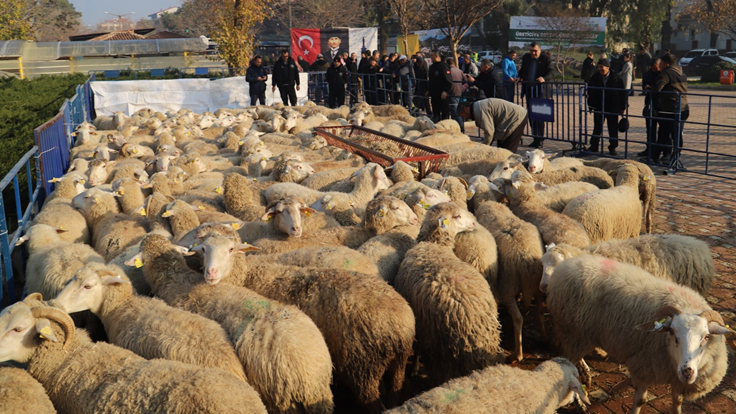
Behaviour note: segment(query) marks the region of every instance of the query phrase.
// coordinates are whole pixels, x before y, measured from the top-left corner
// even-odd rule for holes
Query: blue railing
[[[34,130],[35,146],[24,155],[0,183],[0,220],[0,260],[2,264],[2,280],[0,284],[0,306],[11,304],[17,300],[15,288],[15,281],[12,257],[16,243],[26,225],[40,209],[45,199],[55,188],[55,184],[50,182],[52,178],[61,177],[68,168],[70,151],[74,142],[71,134],[79,123],[90,120],[90,110],[92,103],[89,81],[76,87],[76,93],[71,99],[65,100],[57,115]],[[14,193],[15,215],[9,214],[5,207],[8,203],[4,198],[4,191],[12,182]],[[20,178],[24,173],[28,182],[28,200],[21,196]],[[8,217],[17,217],[17,223],[11,221]],[[3,284],[7,289],[7,294],[3,289]]]
[[[26,153],[7,174],[0,183],[0,259],[2,259],[2,272],[4,283],[0,283],[0,298],[3,303],[13,304],[16,300],[15,281],[11,256],[16,243],[21,235],[24,226],[35,210],[36,202],[40,194],[42,177],[38,173],[39,167],[38,147],[34,147]],[[15,217],[17,217],[17,223],[10,223],[6,211],[6,201],[4,196],[5,190],[12,182],[13,188],[15,211]],[[24,172],[26,176],[29,195],[29,199],[25,209],[22,208],[19,177]],[[35,181],[32,172],[32,162],[35,166]],[[7,286],[7,296],[3,290],[3,285]]]

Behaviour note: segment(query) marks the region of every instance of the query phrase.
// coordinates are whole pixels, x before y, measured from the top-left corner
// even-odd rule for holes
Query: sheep
[[[27,264],[25,287],[28,293],[38,292],[47,297],[55,297],[61,290],[67,281],[72,278],[75,272],[86,265],[94,263],[105,264],[105,260],[91,247],[85,244],[64,242],[57,233],[63,233],[64,230],[44,224],[37,224],[29,228],[24,235],[19,238],[18,244],[27,242],[29,256]]]
[[[28,414],[55,414],[56,411],[43,386],[24,370],[18,368],[6,366],[0,366],[0,406],[5,413]]]
[[[362,219],[356,212],[355,206],[354,202],[347,200],[343,197],[334,193],[328,193],[313,203],[310,207],[316,211],[327,214],[343,226],[354,226],[360,224]]]
[[[89,168],[89,160],[78,158],[71,161],[68,168],[67,173],[75,172],[81,175],[86,176],[87,172]]]
[[[504,190],[510,200],[509,208],[521,219],[531,223],[537,227],[545,245],[552,243],[566,243],[578,247],[583,248],[592,244],[585,227],[580,223],[566,215],[552,211],[539,203],[537,199],[537,193],[534,182],[530,174],[520,171],[516,171],[512,174],[511,183],[507,181]]]
[[[593,243],[619,238],[620,239],[639,236],[641,228],[642,206],[639,200],[639,186],[640,182],[639,173],[636,167],[630,164],[626,164],[619,167],[616,187],[584,194],[574,199],[568,203],[562,213],[580,222],[587,231],[591,241]]]
[[[192,206],[179,199],[167,204],[164,211],[160,216],[168,219],[173,237],[173,240],[178,240],[186,234],[200,225],[200,221]]]
[[[473,371],[499,362],[503,355],[500,345],[500,328],[497,318],[496,304],[487,282],[473,267],[457,258],[452,251],[457,233],[474,230],[476,220],[466,211],[451,203],[440,203],[430,208],[423,221],[417,240],[418,244],[407,252],[395,279],[395,288],[409,303],[416,318],[416,352],[429,371],[432,383],[441,383],[458,376],[468,375]]]
[[[95,189],[91,189],[76,196],[71,202],[74,207],[83,211],[88,225],[92,230],[92,243],[96,251],[102,255],[105,260],[111,260],[129,246],[138,242],[147,232],[147,223],[141,216],[131,217],[120,213],[115,198],[112,194]]]
[[[319,115],[322,115],[328,118],[328,120],[335,120],[339,118],[346,118],[350,112],[350,108],[345,105],[333,109],[322,106],[315,106],[311,107],[304,112],[304,117],[307,118]]]
[[[510,179],[512,174],[516,171],[522,170],[525,171],[525,167],[521,164],[524,162],[524,158],[516,154],[512,154],[504,160],[497,163],[488,177],[491,182],[499,178]],[[476,174],[481,174],[486,175],[481,172]]]
[[[94,119],[93,122],[94,127],[98,130],[116,130],[123,125],[128,118],[126,117],[124,113],[120,111],[115,111],[112,116],[100,116]]]
[[[403,201],[390,196],[380,196],[370,201],[366,208],[363,222],[364,226],[375,229],[376,235],[362,244],[357,251],[372,259],[378,267],[378,273],[382,279],[392,285],[401,263],[407,251],[416,245],[415,240],[419,229],[417,216]]]
[[[208,285],[203,282],[201,275],[188,268],[180,251],[161,236],[152,235],[143,240],[141,248],[144,273],[155,293],[169,304],[202,315],[218,322],[226,332],[246,370],[248,380],[260,394],[270,412],[298,412],[299,407],[310,413],[332,412],[332,393],[330,389],[332,378],[332,364],[327,346],[319,330],[309,318],[295,307],[270,300],[246,288],[224,284]]]
[[[545,184],[549,186],[572,181],[581,181],[593,184],[600,189],[607,189],[613,187],[614,183],[611,177],[603,170],[599,168],[586,166],[575,166],[556,170],[544,171],[533,175],[534,180]]]
[[[300,117],[297,121],[296,126],[293,127],[291,131],[295,134],[307,131],[311,132],[314,128],[320,126],[326,122],[329,122],[327,117],[323,114],[319,114],[303,118]]]
[[[464,179],[457,177],[448,177],[444,178],[440,177],[438,179],[424,178],[421,182],[429,187],[443,192],[455,203],[462,208],[467,210],[467,198],[468,184]]]
[[[261,191],[257,188],[251,180],[237,173],[230,173],[225,178],[223,183],[225,210],[230,214],[244,221],[251,221],[258,220],[262,217],[266,210],[267,202]]]
[[[147,359],[162,358],[205,367],[219,368],[232,374],[242,381],[246,381],[243,367],[234,351],[221,327],[212,321],[200,316],[168,306],[162,300],[135,295],[129,280],[123,275],[119,275],[102,265],[91,265],[80,269],[56,297],[55,305],[69,313],[73,313],[88,310],[99,317],[105,327],[110,343],[126,348]],[[161,320],[165,320],[167,324],[161,324]]]
[[[600,256],[585,255],[567,260],[556,268],[548,286],[547,305],[555,326],[555,333],[564,356],[577,365],[582,363],[582,358],[597,347],[603,349],[611,359],[625,361],[635,390],[631,414],[638,414],[645,401],[647,389],[651,386],[669,384],[672,392],[673,412],[681,412],[682,398],[692,401],[708,393],[720,383],[727,370],[727,350],[723,335],[734,332],[725,326],[722,317],[709,306],[706,300],[691,289],[655,277],[636,266],[617,262]]]
[[[417,216],[420,222],[423,220],[426,210],[439,203],[452,201],[448,195],[438,190],[432,189],[418,182],[409,182],[403,187],[392,194],[403,201],[410,206]]]
[[[457,132],[442,131],[431,135],[424,136],[414,140],[414,143],[434,148],[439,146],[456,144],[470,141],[470,138],[465,134]]]
[[[509,208],[492,200],[488,200],[476,206],[476,216],[479,223],[491,232],[496,242],[498,250],[498,266],[497,279],[488,281],[496,301],[504,306],[512,316],[514,331],[515,346],[513,357],[519,361],[523,359],[522,338],[523,317],[517,304],[517,296],[521,294],[523,307],[528,309],[534,297],[537,304],[537,312],[542,338],[546,340],[546,334],[544,322],[544,312],[541,306],[544,294],[538,289],[543,269],[541,260],[543,253],[541,237],[537,228],[530,223],[524,221],[514,215]]]
[[[578,370],[571,362],[563,358],[554,358],[538,365],[533,371],[504,365],[492,366],[473,373],[465,377],[454,379],[438,387],[410,399],[401,406],[386,412],[393,414],[445,413],[450,414],[479,413],[538,414],[554,414],[558,408],[566,405],[573,401],[576,396],[586,403],[591,404],[578,378]]]
[[[269,203],[270,202],[286,198],[301,198],[307,204],[311,204],[326,194],[331,194],[335,197],[339,198],[345,204],[353,203],[356,209],[362,211],[366,203],[376,195],[381,190],[389,187],[392,184],[379,164],[369,163],[357,172],[355,188],[351,193],[344,193],[332,192],[324,193],[291,183],[278,183],[271,186],[263,193]]]
[[[645,222],[645,231],[650,234],[653,229],[653,218],[656,208],[656,179],[654,174],[650,168],[645,164],[630,160],[620,160],[601,158],[601,159],[589,161],[584,161],[584,165],[592,167],[596,167],[608,171],[612,174],[623,164],[633,164],[639,170],[640,184],[639,188],[640,198],[643,204],[643,210]]]
[[[538,203],[556,212],[561,213],[570,201],[583,194],[598,190],[598,187],[590,183],[579,181],[573,181],[562,183],[551,186],[548,186],[542,183],[535,183],[536,195]]]
[[[207,237],[203,243],[193,249],[204,253],[204,274],[206,283],[215,284],[222,279],[232,284],[247,287],[269,298],[295,305],[308,315],[320,329],[329,348],[335,369],[335,381],[349,387],[358,402],[373,411],[380,410],[379,381],[384,380],[388,397],[392,398],[402,386],[406,365],[414,339],[414,317],[410,307],[388,284],[376,277],[363,277],[356,273],[332,269],[301,268],[274,264],[249,264],[246,257],[233,251],[236,247],[240,250],[250,248],[239,245],[237,239],[213,233]]]
[[[498,274],[498,258],[497,245],[493,236],[485,227],[477,226],[474,231],[458,233],[455,238],[455,246],[453,251],[458,258],[474,267],[487,281],[497,280]]]
[[[349,168],[343,168],[331,169],[316,173],[310,176],[301,183],[304,186],[311,189],[321,191],[328,191],[337,182],[352,177],[360,168],[351,167]]]
[[[528,160],[528,164],[527,169],[529,173],[534,174],[542,173],[544,171],[549,171],[583,165],[583,160],[568,157],[554,158],[552,161],[548,160],[558,154],[557,153],[545,154],[543,150],[539,149],[534,149],[536,150],[526,152],[526,156]]]
[[[586,254],[596,254],[621,262],[635,265],[645,270],[656,277],[674,282],[692,289],[705,296],[708,292],[715,275],[715,267],[708,245],[702,241],[692,237],[670,234],[663,235],[642,235],[636,238],[623,240],[612,240],[604,242],[581,249],[568,245],[549,245],[542,259],[544,267],[544,271],[539,290],[546,292],[549,279],[555,268],[564,260]]]
[[[0,361],[12,360],[26,364],[28,372],[43,385],[56,409],[63,413],[144,412],[189,413],[195,407],[203,412],[233,412],[266,413],[265,407],[252,387],[231,374],[215,369],[197,367],[175,361],[144,359],[127,350],[102,342],[93,343],[84,330],[76,330],[69,315],[57,308],[53,308],[33,299],[27,299],[4,309],[0,314],[0,324],[4,331],[0,341],[0,349],[4,349]],[[8,335],[13,329],[15,334]]]
[[[494,147],[475,142],[463,142],[459,143],[446,145],[441,145],[435,148],[449,154],[445,166],[454,166],[462,163],[485,160],[496,160],[501,161],[513,154],[509,150],[502,148]]]
[[[56,192],[57,196],[51,201],[47,201],[41,210],[32,221],[30,225],[45,224],[52,226],[59,226],[67,231],[63,232],[59,234],[60,239],[72,243],[90,243],[90,231],[84,216],[72,206],[71,199],[79,193],[77,193],[83,185],[84,180],[74,175],[62,178],[62,182],[57,188]],[[74,184],[74,189],[70,193],[60,186],[67,184]]]

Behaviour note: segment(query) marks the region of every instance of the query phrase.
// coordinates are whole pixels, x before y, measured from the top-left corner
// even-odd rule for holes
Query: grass
[[[34,144],[33,130],[55,116],[65,100],[74,96],[76,86],[85,82],[87,78],[86,74],[77,73],[68,75],[44,75],[27,81],[12,77],[0,77],[0,177],[4,177],[15,164]]]

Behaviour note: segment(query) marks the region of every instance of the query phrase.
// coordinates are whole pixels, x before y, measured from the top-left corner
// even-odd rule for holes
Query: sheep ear
[[[126,283],[130,284],[130,281],[124,280],[121,276],[117,275],[114,276],[108,275],[101,277],[101,281],[103,286],[108,285],[114,285],[119,284]]]
[[[246,243],[241,243],[243,244],[239,244],[234,248],[240,252],[257,251],[261,249]]]
[[[549,252],[550,250],[556,246],[556,244],[555,243],[551,243],[547,245],[545,245],[545,252]]]
[[[306,216],[307,217],[311,217],[311,214],[316,212],[316,210],[310,207],[302,207],[301,209],[300,207],[300,212]]]
[[[270,222],[271,220],[277,213],[275,210],[275,208],[272,208],[263,216],[261,218],[262,221]]]
[[[183,256],[191,256],[196,254],[196,252],[185,247],[181,247],[181,249],[180,251]]]
[[[539,182],[535,182],[534,187],[536,191],[540,191],[548,189],[549,187],[543,183]]]
[[[542,157],[546,159],[551,158],[557,155],[559,153],[553,153],[549,154],[546,154]]]
[[[489,188],[493,191],[503,194],[503,190],[502,192],[497,185],[491,182],[489,182]]]
[[[730,327],[721,325],[721,324],[717,322],[712,321],[708,323],[709,333],[713,335],[726,335],[733,334],[734,332]]]
[[[173,216],[175,214],[170,210],[166,210],[163,214],[162,212],[162,217],[166,218],[169,217]],[[196,210],[196,208],[192,207],[192,208]]]
[[[587,395],[586,391],[577,379],[571,379],[569,389],[574,392],[579,398],[583,402],[588,405],[592,405]]]
[[[20,245],[29,240],[29,236],[27,234],[20,237],[19,238],[16,242],[15,246],[20,246]]]
[[[63,233],[68,231],[68,229],[65,229],[61,226],[58,227],[53,229],[57,232],[55,233]]]
[[[36,321],[35,327],[40,337],[54,342],[58,342],[58,338],[54,334],[49,320],[45,318],[41,318]]]
[[[438,220],[439,228],[441,229],[445,229],[449,227],[450,223],[450,219],[444,216]]]
[[[143,266],[143,256],[142,252],[140,252],[128,260],[123,263],[127,266],[134,266],[137,268],[139,268]]]
[[[29,294],[22,300],[26,301],[31,300],[43,301],[43,298],[41,293],[37,292],[34,292]]]
[[[672,322],[672,318],[668,317],[663,317],[658,320],[652,320],[636,326],[636,330],[647,331],[653,333],[666,333],[670,331],[670,326]]]

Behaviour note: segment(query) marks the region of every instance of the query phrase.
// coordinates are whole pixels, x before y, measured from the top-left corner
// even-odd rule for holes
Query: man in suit
[[[519,78],[521,79],[523,86],[522,92],[526,98],[527,107],[531,113],[530,98],[548,98],[548,88],[544,83],[554,81],[554,74],[550,58],[547,54],[542,54],[540,45],[533,41],[530,46],[529,53],[525,54],[522,58],[521,70],[519,72]],[[544,122],[540,121],[530,121],[534,141],[529,146],[535,148],[542,148],[545,134],[545,129]]]
[[[330,64],[336,59],[342,59],[344,51],[341,47],[341,40],[338,36],[333,36],[328,39],[328,44],[329,50],[326,51],[327,57]]]
[[[627,106],[628,98],[628,89],[624,89],[624,82],[619,75],[610,68],[611,64],[608,59],[599,59],[597,66],[597,72],[592,75],[588,84],[588,106],[594,113],[594,125],[589,147],[587,150],[591,152],[598,152],[604,122],[608,124],[609,138],[609,155],[617,155],[616,149],[618,145],[618,130],[619,114],[624,114]]]

